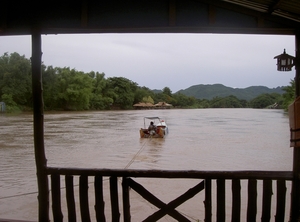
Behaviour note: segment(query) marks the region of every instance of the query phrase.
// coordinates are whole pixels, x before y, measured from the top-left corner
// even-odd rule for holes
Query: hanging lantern
[[[294,65],[294,61],[295,57],[291,56],[292,55],[286,54],[285,48],[283,54],[281,54],[277,56],[274,57],[274,59],[277,59],[277,70],[280,71],[291,71],[291,70]]]

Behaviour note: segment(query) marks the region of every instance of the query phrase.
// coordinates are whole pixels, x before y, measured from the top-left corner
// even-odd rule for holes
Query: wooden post
[[[295,83],[296,99],[299,95],[300,97],[300,30],[297,30],[295,36],[295,68],[296,71],[295,76]]]
[[[300,221],[300,182],[299,178],[300,172],[300,148],[295,148],[294,146],[293,163],[293,177],[292,188],[291,201],[291,205],[290,222],[296,221]],[[300,94],[300,66],[299,62],[300,58],[300,30],[297,30],[295,36],[295,55],[296,53],[295,66],[296,71],[295,78],[295,83],[296,99]]]
[[[49,221],[49,191],[48,178],[46,170],[47,166],[44,147],[44,120],[43,105],[42,82],[42,77],[41,68],[42,62],[41,58],[42,54],[41,47],[41,34],[37,28],[32,31],[32,56],[31,60],[32,66],[32,90],[33,100],[34,122],[34,145],[37,176],[38,189],[39,221]]]

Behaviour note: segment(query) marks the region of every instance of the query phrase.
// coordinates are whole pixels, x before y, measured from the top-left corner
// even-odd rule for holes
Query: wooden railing
[[[231,181],[232,198],[231,221],[256,221],[258,201],[257,194],[258,188],[262,190],[262,209],[258,210],[261,212],[261,221],[270,221],[273,190],[273,185],[276,180],[276,198],[275,202],[276,206],[275,221],[285,221],[287,209],[286,202],[287,181],[292,181],[292,171],[193,171],[143,170],[86,169],[66,168],[59,168],[47,167],[47,174],[51,176],[51,188],[53,221],[63,221],[64,216],[62,212],[61,190],[64,186],[61,186],[61,181],[65,176],[65,187],[67,208],[67,214],[68,221],[76,221],[77,216],[74,189],[74,177],[79,176],[79,204],[81,220],[86,222],[93,221],[106,221],[104,197],[103,192],[103,182],[104,178],[109,178],[110,205],[111,213],[110,217],[112,221],[120,221],[121,215],[124,222],[131,221],[130,204],[130,189],[134,190],[150,203],[157,207],[159,210],[145,218],[144,221],[156,221],[168,214],[178,221],[191,221],[175,209],[177,207],[203,190],[205,194],[204,207],[204,215],[199,215],[206,222],[214,221],[212,218],[213,207],[212,206],[212,193],[216,193],[216,221],[230,221],[226,217],[226,208],[225,193],[226,181]],[[140,184],[136,182],[133,178],[157,178],[180,179],[194,179],[199,180],[199,183],[174,200],[166,204],[152,194]],[[247,180],[247,207],[246,218],[241,218],[241,181]],[[88,191],[89,179],[93,179],[94,188],[95,192],[94,196],[95,200],[94,206],[96,218],[91,219]],[[123,209],[119,210],[118,178],[122,179],[122,202]],[[216,180],[216,190],[212,189],[212,181]],[[258,181],[262,180],[262,188],[258,187]]]

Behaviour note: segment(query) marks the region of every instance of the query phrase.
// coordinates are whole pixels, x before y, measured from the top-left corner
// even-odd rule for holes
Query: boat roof
[[[162,119],[159,117],[143,117],[146,119]]]

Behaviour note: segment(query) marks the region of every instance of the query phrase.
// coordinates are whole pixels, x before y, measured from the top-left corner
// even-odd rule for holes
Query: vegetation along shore
[[[243,89],[234,89],[220,84],[208,85],[198,85],[192,86],[187,89],[173,93],[167,85],[162,90],[150,89],[145,86],[140,86],[136,83],[124,77],[112,77],[106,78],[105,73],[101,73],[92,71],[87,73],[66,67],[56,67],[43,65],[42,69],[43,87],[44,109],[48,111],[53,110],[99,110],[122,109],[134,109],[134,104],[142,102],[155,104],[159,102],[165,102],[172,105],[173,108],[272,108],[287,109],[288,105],[294,100],[295,90],[294,80],[291,80],[290,85],[278,87],[273,90],[263,86],[254,86]],[[0,102],[5,102],[5,111],[9,112],[28,111],[32,109],[31,68],[31,60],[15,52],[10,54],[5,52],[0,58]]]

